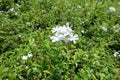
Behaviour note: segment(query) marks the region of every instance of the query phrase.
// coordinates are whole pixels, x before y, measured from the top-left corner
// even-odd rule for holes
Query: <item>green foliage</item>
[[[119,80],[120,78],[120,57],[113,57],[114,52],[120,52],[120,38],[119,40],[120,32],[120,4],[119,0],[103,0],[96,2],[97,0],[90,1],[88,0],[31,0],[2,0],[0,3],[0,65],[0,80],[7,80],[5,79],[14,80],[18,79],[25,80]],[[76,34],[80,37],[76,44],[70,43],[66,45],[65,43],[61,43],[57,42],[53,43],[50,39],[51,34],[51,30],[54,26],[59,25],[63,25],[67,22],[69,22],[73,29]],[[26,60],[22,60],[22,56],[26,55],[31,52],[34,55]],[[111,6],[115,7],[116,11],[112,13],[108,11]],[[107,28],[107,31],[103,30],[103,28]],[[14,11],[10,11],[13,7]],[[117,26],[115,28],[112,26]]]

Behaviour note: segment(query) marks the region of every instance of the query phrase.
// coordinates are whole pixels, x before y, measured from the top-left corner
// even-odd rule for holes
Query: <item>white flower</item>
[[[79,39],[77,34],[74,35],[71,35],[70,40],[71,42],[72,40],[75,44],[77,42],[75,41]]]
[[[81,30],[81,33],[85,33],[85,31],[83,30]]]
[[[116,57],[120,54],[118,52],[114,52],[114,57]]]
[[[50,38],[52,41],[53,42],[59,41],[60,39],[59,38],[55,36],[51,36]]]
[[[120,53],[118,56],[120,57]]]
[[[119,26],[113,26],[113,28],[115,32],[119,32],[120,29]]]
[[[67,24],[62,27],[60,26],[59,28],[58,26],[54,28],[53,28],[52,32],[55,33],[56,31],[56,36],[58,36],[60,34],[65,35],[63,36],[71,35],[72,31],[72,30],[69,26],[69,24]]]
[[[107,28],[106,27],[102,27],[102,30],[106,32],[107,32]]]
[[[13,12],[14,10],[14,8],[11,8],[7,11],[9,12]]]
[[[14,4],[19,7],[21,6],[18,4]]]
[[[118,27],[114,26],[112,27],[115,29]]]
[[[27,60],[28,58],[28,56],[22,56],[23,61],[24,60]]]
[[[22,37],[21,33],[20,35],[17,36]]]
[[[31,57],[33,56],[32,53],[27,53],[29,54],[26,56]]]
[[[67,42],[72,41],[75,43],[77,43],[74,41],[78,39],[78,36],[74,35],[73,37],[73,33],[71,32],[73,32],[71,28],[69,27],[69,23],[65,23],[67,24],[62,26],[57,26],[55,27],[51,30],[53,34],[54,32],[55,35],[50,37],[50,38],[52,41],[53,42],[63,41],[61,40],[65,41],[67,44]]]
[[[115,12],[117,10],[113,7],[109,7],[108,13],[109,12]]]
[[[59,30],[59,26],[54,27],[52,30],[51,29],[52,33],[58,32],[56,31]]]

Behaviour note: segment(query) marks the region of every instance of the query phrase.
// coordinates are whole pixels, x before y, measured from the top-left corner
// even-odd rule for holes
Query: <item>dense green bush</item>
[[[48,0],[27,0],[29,1],[23,0],[1,0],[0,3],[0,65],[0,80],[7,80],[5,79],[14,80],[58,80],[99,80],[97,79],[104,80],[119,80],[120,70],[120,56],[115,57],[114,54],[116,52],[120,53],[120,38],[119,40],[120,34],[120,4],[119,0],[100,0],[102,1],[96,0],[91,1],[87,0]],[[68,45],[64,43],[61,44],[58,42],[53,43],[50,39],[50,36],[52,36],[51,29],[59,24],[61,26],[69,22],[71,27],[76,35],[78,33],[79,39],[75,45],[71,41]],[[22,60],[22,56],[32,54],[32,57],[30,57],[26,60]],[[109,12],[109,7],[115,7],[115,12]]]

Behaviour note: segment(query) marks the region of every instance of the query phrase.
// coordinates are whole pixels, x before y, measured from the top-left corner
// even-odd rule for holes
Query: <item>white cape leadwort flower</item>
[[[27,57],[32,57],[33,56],[32,53],[28,53]]]
[[[77,34],[74,35],[71,35],[70,39],[69,40],[74,42],[75,43],[77,42],[75,41],[79,39]]]
[[[14,8],[11,8],[7,11],[10,12],[14,12]]]
[[[106,32],[107,32],[108,29],[106,27],[102,27],[102,30]]]
[[[109,12],[115,12],[117,10],[113,7],[109,7],[108,13]]]
[[[26,60],[34,55],[31,54],[33,53],[28,53],[27,56],[22,56],[22,60]]]
[[[119,32],[120,30],[119,26],[113,26],[113,28],[115,32]]]
[[[114,57],[116,57],[120,55],[118,52],[114,52]]]
[[[65,23],[67,24],[62,26],[57,26],[55,27],[51,30],[53,34],[54,32],[55,35],[50,37],[50,38],[52,41],[52,42],[65,41],[66,43],[70,41],[73,41],[75,44],[77,39],[78,41],[78,35],[77,34],[73,35],[73,31],[72,30],[69,26],[69,23]]]
[[[81,33],[85,33],[85,31],[83,30],[81,30]]]
[[[27,60],[28,58],[28,56],[22,56],[22,60]]]

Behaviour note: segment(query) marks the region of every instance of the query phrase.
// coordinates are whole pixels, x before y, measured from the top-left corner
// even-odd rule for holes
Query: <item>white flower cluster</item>
[[[15,11],[14,8],[11,8],[7,11],[10,12],[14,12]]]
[[[118,52],[114,52],[114,57],[118,57],[116,56],[120,57],[120,53]]]
[[[75,41],[79,39],[77,34],[73,35],[73,32],[69,25],[69,23],[65,23],[67,24],[62,26],[57,26],[52,29],[52,33],[56,34],[55,35],[50,37],[50,38],[52,41],[53,42],[61,41],[65,41],[66,43],[72,41],[75,43],[77,42]]]
[[[113,28],[115,32],[119,32],[120,31],[120,27],[118,26],[113,26]]]
[[[117,10],[113,7],[109,7],[108,13],[109,12],[115,12]]]
[[[28,55],[26,56],[22,56],[22,60],[26,60],[34,55],[31,54],[33,53],[28,53]]]
[[[16,16],[18,13],[19,12],[16,12],[14,8],[11,8],[7,11],[10,12],[14,12]]]
[[[109,30],[105,27],[102,27],[102,29],[105,33],[106,32]]]

